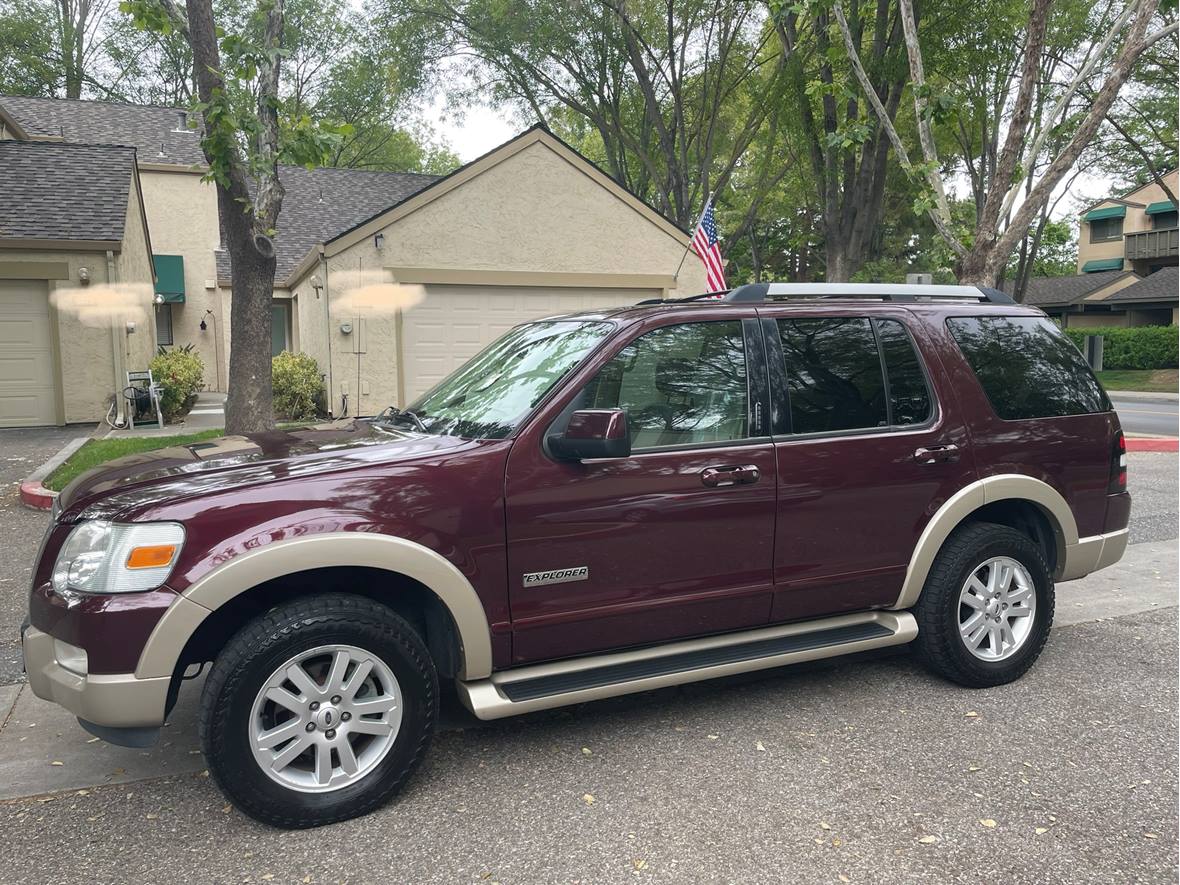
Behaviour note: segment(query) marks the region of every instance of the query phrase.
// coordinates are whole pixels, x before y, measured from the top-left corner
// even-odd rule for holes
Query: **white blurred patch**
[[[335,301],[334,312],[369,316],[394,314],[399,310],[405,310],[418,304],[425,298],[425,289],[422,285],[400,284],[385,280],[381,272],[356,274],[352,285],[346,284],[343,294]]]
[[[99,328],[108,327],[112,321],[127,322],[146,322],[153,299],[152,287],[147,284],[120,284],[115,286],[93,285],[82,288],[59,289],[53,292],[50,299],[57,311],[73,316],[85,325]]]

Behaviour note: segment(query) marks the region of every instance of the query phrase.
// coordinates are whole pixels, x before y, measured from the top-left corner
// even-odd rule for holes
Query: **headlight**
[[[117,524],[102,520],[91,520],[80,523],[72,530],[57,557],[52,574],[51,584],[56,592],[74,591],[95,594],[144,591],[156,588],[166,581],[184,542],[184,528],[176,523]]]

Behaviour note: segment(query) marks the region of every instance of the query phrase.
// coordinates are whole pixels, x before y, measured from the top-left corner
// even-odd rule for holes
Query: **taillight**
[[[1123,431],[1117,431],[1115,436],[1112,448],[1109,491],[1112,495],[1125,492],[1127,488],[1127,451],[1125,437]]]

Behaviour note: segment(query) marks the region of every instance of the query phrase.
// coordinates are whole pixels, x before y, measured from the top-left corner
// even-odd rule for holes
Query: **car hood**
[[[59,518],[65,522],[80,518],[114,518],[136,508],[173,499],[359,466],[377,461],[388,462],[436,454],[467,444],[461,438],[424,435],[397,428],[376,427],[370,421],[348,419],[294,430],[223,437],[121,457],[84,473],[63,488],[57,503]]]

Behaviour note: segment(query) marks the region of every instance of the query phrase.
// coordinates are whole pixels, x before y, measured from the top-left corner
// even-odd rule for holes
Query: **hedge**
[[[272,359],[273,406],[277,418],[296,421],[314,418],[323,411],[324,399],[323,381],[316,360],[307,354],[284,351]]]
[[[1069,328],[1064,331],[1078,348],[1084,352],[1084,338],[1089,335],[1100,335],[1104,337],[1103,369],[1161,369],[1178,368],[1178,326],[1163,326],[1076,328]]]
[[[161,351],[149,364],[154,381],[162,386],[161,407],[165,421],[172,422],[185,415],[196,401],[196,395],[204,386],[204,365],[199,355],[189,347]]]

